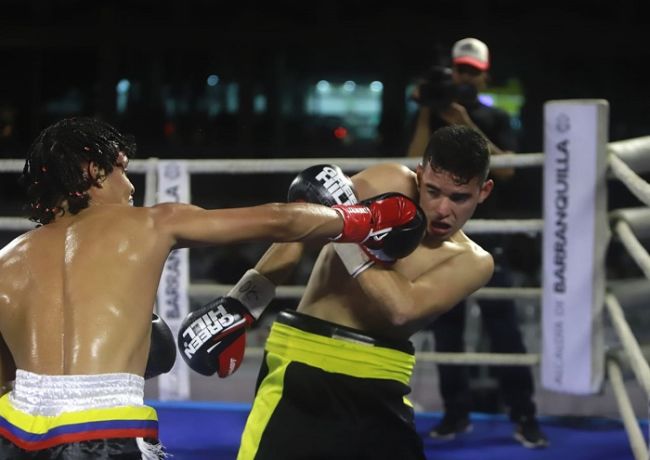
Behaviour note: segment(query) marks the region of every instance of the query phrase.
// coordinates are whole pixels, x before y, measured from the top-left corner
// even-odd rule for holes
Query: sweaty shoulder
[[[471,239],[461,231],[459,231],[452,238],[453,243],[458,244],[461,249],[461,257],[464,263],[472,267],[474,271],[483,277],[485,283],[491,278],[494,268],[494,263],[492,255]]]
[[[383,193],[390,192],[398,192],[413,198],[417,197],[417,189],[416,174],[406,166],[398,163],[383,163],[369,167],[352,177],[359,198],[364,199]]]

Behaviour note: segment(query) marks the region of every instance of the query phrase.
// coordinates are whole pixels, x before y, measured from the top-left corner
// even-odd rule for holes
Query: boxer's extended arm
[[[301,203],[284,204],[275,203],[245,208],[239,208],[208,210],[196,206],[184,204],[161,204],[150,208],[157,229],[170,236],[173,247],[182,247],[229,244],[258,240],[271,241],[295,241],[312,239],[323,240],[339,235],[343,228],[343,221],[336,211],[323,206]]]
[[[456,255],[427,271],[411,282],[397,271],[375,265],[372,269],[364,271],[356,278],[360,286],[369,299],[393,325],[403,325],[421,319],[435,317],[447,311],[488,282],[493,272],[493,259],[487,252],[477,253],[468,251]]]

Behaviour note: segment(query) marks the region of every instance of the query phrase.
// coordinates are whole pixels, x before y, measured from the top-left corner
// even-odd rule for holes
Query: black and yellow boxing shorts
[[[413,409],[406,397],[410,392],[409,382],[415,362],[413,346],[409,341],[389,341],[370,336],[361,331],[345,327],[291,311],[282,311],[272,326],[265,348],[265,356],[260,371],[256,396],[243,433],[238,460],[299,459],[377,459],[424,460],[422,440],[415,430]]]

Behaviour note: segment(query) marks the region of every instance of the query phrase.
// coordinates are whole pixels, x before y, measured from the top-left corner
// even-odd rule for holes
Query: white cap
[[[484,71],[489,68],[489,53],[487,45],[478,39],[472,38],[464,38],[464,39],[457,41],[452,48],[452,58],[454,64],[464,64],[472,66]]]

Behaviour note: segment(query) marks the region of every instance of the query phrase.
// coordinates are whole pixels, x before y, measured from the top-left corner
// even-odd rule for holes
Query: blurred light
[[[119,94],[123,94],[128,92],[130,88],[130,81],[127,79],[121,79],[117,84],[116,89],[118,93]]]
[[[253,108],[255,113],[265,113],[267,109],[267,99],[265,95],[261,94],[256,94],[253,100]]]
[[[335,128],[333,132],[335,137],[338,139],[343,139],[347,136],[348,132],[348,131],[345,127],[341,126],[340,126],[336,128]]]
[[[383,91],[383,83],[379,81],[374,81],[370,83],[370,88],[371,92],[373,92],[378,93]]]
[[[325,80],[322,80],[317,83],[316,88],[319,93],[326,93],[330,91],[331,87],[329,82]]]
[[[216,75],[212,74],[208,76],[206,81],[207,85],[212,87],[217,85],[219,81],[219,77]]]
[[[343,85],[343,90],[346,92],[353,92],[356,87],[356,83],[353,81],[346,81]]]
[[[480,102],[487,106],[491,106],[490,107],[494,106],[495,101],[494,100],[493,96],[484,94],[479,94],[478,98]]]
[[[169,121],[166,121],[163,126],[163,130],[165,137],[170,137],[174,135],[176,131],[176,126],[173,122]]]

